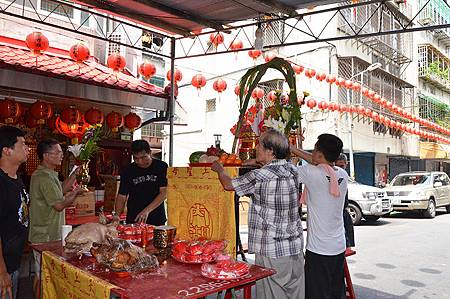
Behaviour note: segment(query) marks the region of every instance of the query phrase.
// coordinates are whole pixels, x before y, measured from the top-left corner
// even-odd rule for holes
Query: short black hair
[[[0,128],[0,159],[2,156],[3,148],[10,148],[12,149],[17,142],[18,141],[17,137],[25,137],[25,132],[18,128],[13,126],[6,125],[1,127]]]
[[[132,154],[136,154],[140,153],[144,151],[148,154],[151,153],[150,146],[148,142],[146,140],[140,139],[141,140],[136,140],[132,142],[131,147],[131,152]]]
[[[266,149],[272,150],[272,151],[274,155],[277,159],[286,159],[288,156],[290,152],[289,147],[289,141],[284,135],[277,131],[273,129],[270,129],[265,132],[264,137],[262,141],[262,146]]]
[[[52,138],[43,140],[38,143],[36,151],[39,159],[42,161],[43,159],[43,155],[51,150],[53,146],[59,144],[59,142],[55,139],[50,139]]]
[[[341,160],[345,161],[346,163],[348,160],[346,154],[342,153],[341,153],[336,160],[336,161]]]
[[[342,140],[338,137],[334,135],[330,134],[322,134],[318,136],[318,140],[316,143],[316,150],[320,151],[324,156],[327,161],[330,162],[334,163],[338,158],[342,151],[343,145],[343,144]]]

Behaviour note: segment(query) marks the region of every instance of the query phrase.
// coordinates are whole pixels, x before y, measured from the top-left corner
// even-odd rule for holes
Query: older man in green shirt
[[[80,187],[71,188],[75,181],[75,172],[62,183],[59,181],[58,174],[55,170],[61,164],[63,157],[63,152],[60,145],[57,140],[52,139],[48,139],[40,142],[37,147],[37,154],[41,162],[37,169],[32,175],[30,185],[30,222],[29,241],[32,243],[37,243],[53,241],[61,239],[61,228],[65,223],[65,216],[64,209],[72,204],[79,193],[82,192]],[[39,278],[40,266],[40,255],[34,251],[36,276]]]

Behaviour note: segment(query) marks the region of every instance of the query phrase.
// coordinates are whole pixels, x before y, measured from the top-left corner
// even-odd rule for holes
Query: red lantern
[[[304,71],[304,67],[300,65],[294,64],[292,64],[292,67],[294,71],[296,74],[300,74]]]
[[[377,112],[373,111],[371,115],[371,118],[375,120],[375,121],[379,121],[379,114]]]
[[[297,98],[297,102],[299,106],[302,106],[303,105],[305,101],[304,97],[300,96],[298,97]]]
[[[227,86],[227,85],[226,81],[220,78],[219,78],[215,80],[213,84],[213,89],[220,93],[226,90]]]
[[[69,54],[72,59],[78,63],[83,63],[90,58],[90,53],[89,49],[86,45],[82,43],[79,43],[72,46],[69,51]]]
[[[256,100],[263,98],[265,93],[264,94],[264,90],[258,87],[257,87],[253,90],[252,94],[252,98],[254,98]]]
[[[214,45],[214,47],[218,47],[218,45],[223,43],[224,41],[224,35],[220,32],[216,33],[211,33],[209,37],[209,40],[212,45]]]
[[[380,103],[381,99],[381,96],[379,94],[375,94],[373,97],[373,101],[377,103]]]
[[[316,71],[313,69],[306,69],[305,72],[305,76],[306,76],[311,79],[312,78],[316,75]]]
[[[112,69],[116,72],[120,72],[124,69],[126,65],[126,61],[124,57],[121,55],[117,53],[112,53],[114,54],[109,55],[107,59],[107,63],[108,67]]]
[[[174,69],[174,74],[175,82],[181,81],[182,79],[182,74],[180,70],[176,69]],[[169,70],[166,75],[166,77],[170,82],[171,80],[171,71]]]
[[[372,110],[368,108],[365,108],[364,114],[367,116],[371,115],[371,112]]]
[[[191,81],[191,84],[199,90],[206,85],[206,81],[205,77],[201,74],[196,74],[198,75],[194,75]]]
[[[60,117],[57,117],[55,124],[57,131],[69,138],[71,138],[71,142],[72,144],[76,144],[78,143],[78,139],[83,137],[86,131],[89,127],[89,124],[84,121],[83,116],[81,116],[81,120],[79,122],[71,124],[68,124],[62,121]]]
[[[250,50],[249,49],[248,54],[253,60],[256,60],[260,55],[261,57],[262,52],[259,50]]]
[[[271,61],[272,60],[276,57],[277,57],[275,53],[270,51],[265,53],[264,54],[264,58],[266,62],[266,63]]]
[[[316,76],[316,78],[318,81],[322,81],[326,79],[327,75],[323,72],[319,72]]]
[[[46,51],[49,47],[49,42],[46,36],[40,32],[34,32],[29,34],[28,34],[26,38],[26,44],[29,49],[32,50],[35,55],[40,55],[42,51],[43,52]]]
[[[103,112],[96,108],[92,107],[86,111],[84,115],[85,121],[89,124],[93,126],[102,124],[104,120],[104,116]]]
[[[165,93],[170,95],[171,91],[171,85],[170,83],[165,86],[164,91]],[[178,97],[178,85],[176,84],[174,84],[174,97]]]
[[[369,90],[367,88],[363,87],[361,89],[361,93],[365,96],[367,97],[368,95]]]
[[[380,104],[381,106],[385,106],[387,102],[387,101],[383,96],[380,100]]]
[[[369,90],[367,96],[371,99],[373,99],[374,95],[376,94],[375,91],[371,90]]]
[[[326,80],[326,82],[331,84],[335,82],[336,82],[336,76],[332,74],[328,74],[330,75],[327,75]]]
[[[399,107],[397,105],[393,104],[392,106],[392,110],[394,113],[398,113],[398,111]]]
[[[336,79],[336,83],[334,83],[338,86],[344,86],[345,84],[345,80],[342,78],[340,77]]]
[[[145,62],[139,65],[139,73],[147,80],[149,79],[156,74],[156,68],[154,64],[149,62]]]
[[[237,38],[235,38],[231,43],[229,47],[230,49],[234,51],[239,50],[243,48],[243,44],[242,40],[241,40]]]
[[[124,118],[120,113],[113,111],[109,113],[108,113],[106,117],[106,122],[109,128],[114,132],[118,132],[119,128],[123,126],[124,120]]]
[[[353,82],[350,80],[345,80],[344,85],[347,89],[351,89],[353,86]]]
[[[358,112],[356,113],[363,114],[364,114],[365,108],[362,106],[358,106],[356,111]]]
[[[82,114],[79,110],[74,107],[70,107],[63,110],[62,110],[60,118],[61,118],[61,121],[69,125],[74,124],[81,122],[82,118]]]
[[[393,107],[393,103],[391,101],[387,101],[386,103],[386,107],[389,109],[391,109]]]
[[[48,103],[43,102],[39,101],[37,101],[31,105],[30,112],[31,116],[36,119],[37,123],[37,124],[41,125],[45,123],[45,120],[49,119],[53,114],[53,110],[52,106]]]
[[[312,99],[309,99],[306,104],[307,104],[307,105],[310,109],[314,109],[312,108],[316,107],[317,103],[316,100]]]
[[[338,105],[335,103],[331,103],[328,105],[328,109],[332,111],[335,111],[336,110]]]
[[[357,82],[353,82],[353,84],[352,88],[354,91],[358,91],[361,90],[361,84]]]
[[[5,98],[4,100],[0,101],[0,118],[3,118],[6,124],[11,124],[23,114],[23,107],[22,105],[11,98]]]
[[[323,101],[319,102],[319,103],[317,107],[322,110],[324,110],[328,108],[328,103],[324,101]]]
[[[339,106],[338,110],[341,112],[347,112],[349,111],[347,106],[343,104],[339,104]]]
[[[126,115],[124,119],[125,127],[129,129],[132,132],[141,125],[141,119],[136,113],[130,112],[130,113]]]
[[[237,86],[235,86],[234,92],[238,97],[240,94],[240,87],[238,84]],[[245,96],[248,92],[249,91],[245,88],[244,92],[245,94]]]
[[[276,93],[275,91],[270,91],[267,95],[267,99],[273,102],[275,102],[277,98]]]

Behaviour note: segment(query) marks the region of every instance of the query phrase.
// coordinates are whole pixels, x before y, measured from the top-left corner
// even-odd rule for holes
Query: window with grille
[[[212,112],[216,111],[216,99],[214,98],[215,99],[210,99],[206,100],[206,112]]]
[[[164,128],[164,125],[162,124],[154,123],[142,127],[141,130],[141,134],[142,136],[151,137],[163,137],[163,133],[162,132]]]
[[[116,53],[120,53],[121,48],[119,44],[115,42],[121,42],[121,34],[119,33],[113,33],[109,35],[109,39],[110,41],[108,44],[108,56],[111,54]]]
[[[73,19],[74,15],[74,9],[65,5],[62,5],[58,3],[49,1],[47,0],[41,0],[41,5],[40,3],[41,10],[43,10],[57,14],[63,16],[67,16],[72,19]]]

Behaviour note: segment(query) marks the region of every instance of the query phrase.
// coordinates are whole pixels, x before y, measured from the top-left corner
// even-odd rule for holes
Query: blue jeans
[[[14,272],[10,274],[11,278],[12,288],[12,292],[13,298],[10,298],[7,292],[6,297],[6,299],[13,299],[17,298],[18,289],[19,273],[19,269]]]

